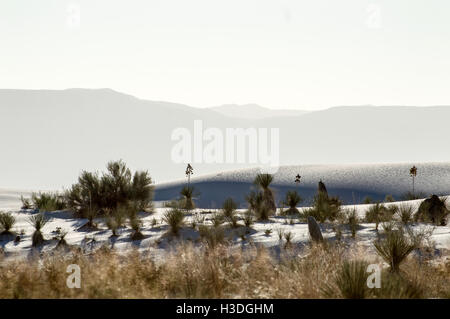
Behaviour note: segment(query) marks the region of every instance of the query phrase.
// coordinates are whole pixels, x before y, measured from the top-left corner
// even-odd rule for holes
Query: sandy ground
[[[129,227],[121,228],[118,237],[111,238],[111,231],[107,228],[103,219],[96,219],[100,229],[93,231],[82,231],[78,229],[87,222],[87,219],[75,219],[70,212],[60,212],[44,213],[51,219],[42,230],[47,243],[39,251],[51,251],[57,245],[57,239],[51,239],[58,235],[58,230],[67,231],[66,240],[68,244],[78,246],[87,251],[103,245],[113,247],[120,252],[125,252],[134,249],[150,254],[157,259],[163,257],[165,252],[169,251],[178,240],[195,241],[199,238],[199,232],[191,227],[193,219],[204,219],[204,224],[211,224],[212,213],[219,211],[203,210],[199,209],[186,215],[185,224],[178,239],[167,235],[168,225],[161,220],[167,208],[155,208],[153,213],[141,213],[143,224],[142,232],[145,238],[139,241],[131,241],[130,236],[132,231]],[[279,232],[291,232],[293,236],[293,245],[299,248],[309,243],[308,225],[294,218],[292,225],[289,217],[274,216],[268,222],[255,222],[248,233],[243,226],[233,229],[227,227],[226,235],[232,240],[234,245],[244,247],[254,244],[261,244],[267,247],[272,247],[276,251],[280,251],[285,243],[279,240]],[[35,254],[36,250],[31,247],[31,236],[34,230],[28,221],[30,216],[38,212],[30,210],[17,210],[6,209],[16,217],[17,221],[13,229],[17,234],[22,234],[20,242],[16,243],[13,238],[0,238],[0,245],[5,259],[12,258],[26,258]],[[411,227],[415,229],[427,229],[432,231],[431,239],[435,246],[437,255],[448,252],[450,248],[450,226],[434,226],[423,224],[412,224]],[[364,248],[369,253],[374,252],[373,241],[376,237],[375,224],[361,223],[356,237],[356,243]],[[324,237],[334,241],[336,237],[331,224],[324,223],[320,225]],[[369,205],[345,206],[345,208],[355,208],[362,218]],[[350,237],[350,231],[344,227],[343,232],[344,240],[355,243]],[[407,202],[417,208],[421,200]],[[399,202],[387,205],[398,205],[403,204]],[[156,220],[156,225],[152,226],[154,220]],[[239,209],[239,214],[245,211]],[[269,234],[265,232],[271,230]]]

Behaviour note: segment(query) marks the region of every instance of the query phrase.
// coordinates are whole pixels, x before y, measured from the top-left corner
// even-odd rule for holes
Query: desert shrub
[[[43,243],[44,242],[44,238],[41,231],[44,226],[48,223],[49,219],[45,217],[46,216],[42,213],[38,213],[29,217],[29,222],[35,229],[35,230],[32,236],[32,246],[35,247]]]
[[[262,173],[257,175],[254,181],[254,184],[258,186],[261,190],[262,192],[263,205],[268,211],[269,209],[269,214],[273,214],[276,212],[275,197],[273,191],[270,187],[271,182],[272,183],[273,179],[273,175],[269,174],[264,174]]]
[[[264,193],[260,192],[256,192],[252,191],[249,195],[247,195],[246,199],[249,205],[249,209],[253,211],[258,221],[265,221],[269,219],[270,215],[271,215],[275,212],[270,206],[266,200],[265,201]]]
[[[364,299],[370,295],[370,291],[367,285],[367,279],[369,275],[367,272],[368,263],[360,260],[353,260],[351,261],[345,260],[335,276],[333,283],[325,286],[324,291],[325,296],[331,296],[336,295],[335,291],[336,287],[341,297],[349,299]]]
[[[20,199],[22,203],[21,209],[32,209],[32,204],[29,198],[25,198],[22,194],[20,198]]]
[[[385,229],[385,234],[384,238],[379,239],[374,242],[374,246],[377,252],[390,266],[391,272],[399,272],[399,266],[413,250],[417,247],[417,243],[413,240],[407,235],[402,227],[391,229]]]
[[[378,232],[379,223],[384,222],[391,220],[397,209],[396,206],[392,206],[388,208],[384,205],[380,203],[376,203],[376,204],[370,206],[367,210],[365,214],[365,222],[370,223],[375,223],[376,225],[376,229]]]
[[[207,244],[209,248],[214,248],[221,244],[223,244],[226,242],[225,237],[225,233],[223,227],[219,226],[217,227],[213,227],[204,225],[200,225],[199,228],[199,234],[201,239]]]
[[[1,234],[12,234],[11,231],[12,228],[16,222],[16,218],[10,213],[8,213],[0,212],[0,230],[2,230]]]
[[[385,200],[384,201],[388,203],[395,202],[395,198],[391,195],[389,194],[385,196]]]
[[[397,273],[393,273],[388,271],[383,271],[381,276],[381,280],[382,286],[378,289],[374,289],[374,293],[376,298],[391,299],[416,299],[424,297],[424,293],[423,289],[420,284],[414,281],[409,280],[402,275]]]
[[[322,223],[327,220],[332,221],[336,220],[342,213],[341,207],[342,203],[338,197],[329,197],[326,193],[322,192],[318,192],[318,194],[314,196],[313,203],[313,207],[303,210],[303,215],[306,219],[309,215],[313,217],[318,221]]]
[[[447,197],[440,198],[436,195],[433,195],[429,198],[428,198],[421,203],[414,217],[414,221],[420,221],[434,224],[438,226],[445,226],[448,221],[447,219],[450,212],[447,207]]]
[[[414,210],[413,206],[407,204],[403,204],[401,205],[400,206],[398,212],[400,219],[404,225],[406,225],[413,221]]]
[[[294,237],[294,234],[292,232],[288,231],[283,234],[286,241],[284,248],[286,249],[292,246],[292,241]]]
[[[369,204],[373,203],[373,201],[371,197],[370,196],[366,196],[365,198],[364,196],[363,203],[364,204]]]
[[[233,200],[232,198],[227,198],[224,203],[222,208],[222,212],[225,219],[227,220],[231,227],[236,228],[238,225],[238,217],[236,213],[237,205]]]
[[[182,196],[182,201],[181,199],[182,204],[182,208],[187,210],[191,210],[195,208],[195,205],[193,200],[194,194],[194,187],[192,186],[184,186],[180,192],[180,193]]]
[[[359,227],[359,218],[356,209],[351,209],[346,212],[346,222],[351,232],[352,239],[356,237],[356,233]]]
[[[130,226],[133,231],[131,235],[131,239],[134,240],[141,240],[145,237],[144,236],[141,231],[142,223],[142,222],[138,215],[129,217],[129,222]]]
[[[249,228],[253,225],[254,219],[254,215],[252,211],[250,210],[248,210],[244,212],[243,216],[243,220],[245,227]]]
[[[128,204],[133,201],[141,211],[151,207],[153,192],[152,180],[146,171],[137,171],[133,175],[124,162],[120,161],[107,163],[107,170],[101,176],[97,173],[83,171],[80,175],[77,182],[64,194],[69,207],[75,211],[80,217],[86,217],[86,212],[94,207],[102,214],[115,209],[119,206]]]
[[[182,210],[175,208],[173,208],[164,213],[163,220],[164,221],[169,225],[170,233],[174,235],[178,235],[181,228],[184,224],[185,215],[184,214]]]
[[[107,216],[106,224],[109,230],[110,229],[112,232],[112,237],[117,237],[118,235],[117,231],[119,227],[116,220],[113,217],[109,216],[108,218]]]
[[[283,212],[283,214],[291,215],[295,215],[299,214],[299,212],[297,208],[298,204],[302,202],[302,199],[300,195],[295,191],[287,191],[285,199],[284,204],[288,206],[288,210]]]
[[[221,226],[225,221],[225,215],[224,217],[223,213],[216,212],[212,214],[211,219],[212,226],[216,228]]]
[[[61,195],[57,193],[32,193],[31,199],[32,207],[39,210],[43,212],[50,212],[58,210],[62,210],[67,208],[67,204],[65,198]]]

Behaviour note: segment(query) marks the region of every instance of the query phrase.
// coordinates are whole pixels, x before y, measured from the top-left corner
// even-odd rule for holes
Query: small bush
[[[365,222],[370,223],[375,223],[376,225],[376,229],[378,232],[379,223],[382,222],[386,221],[390,218],[387,217],[389,216],[387,208],[383,204],[377,203],[368,208],[365,214]]]
[[[379,255],[390,265],[391,272],[399,272],[399,266],[413,250],[417,247],[415,242],[411,238],[406,235],[402,227],[395,229],[387,229],[385,237],[374,242],[374,246]]]
[[[264,193],[260,192],[252,192],[246,197],[248,204],[249,202],[249,209],[253,211],[258,221],[264,221],[269,220],[269,217],[276,211],[272,209],[270,202],[268,205],[267,199],[266,201]]]
[[[194,187],[192,186],[184,186],[181,191],[180,193],[182,196],[182,208],[187,210],[191,210],[195,208],[195,205],[193,200],[194,192]]]
[[[229,199],[226,199],[223,205],[222,210],[224,218],[229,222],[230,226],[234,228],[238,227],[238,220],[239,220],[236,214],[237,205],[233,200],[232,198],[227,198]]]
[[[388,203],[395,202],[395,198],[391,195],[390,194],[386,195],[386,196],[384,201]]]
[[[368,263],[364,261],[354,260],[356,261],[349,261],[345,260],[336,275],[334,281],[334,283],[339,291],[341,297],[349,299],[363,299],[369,296],[370,291],[367,285],[367,279],[369,275],[367,272]],[[324,290],[326,296],[335,295],[333,286],[330,285],[325,288],[325,292]]]
[[[65,198],[57,193],[32,193],[31,202],[32,200],[32,207],[42,212],[50,212],[59,210],[63,210],[67,208],[67,204]]]
[[[359,218],[356,209],[352,209],[346,212],[346,222],[350,229],[352,238],[356,238],[356,233],[359,227]]]
[[[295,191],[287,191],[285,199],[284,204],[288,206],[290,208],[286,211],[282,213],[290,215],[295,215],[299,214],[299,212],[297,208],[298,204],[302,202],[302,199],[299,194]]]
[[[179,231],[184,224],[185,215],[184,214],[182,210],[176,208],[172,208],[164,214],[163,219],[169,226],[170,230],[170,233],[177,236],[179,233]]]
[[[402,204],[399,208],[399,209],[398,213],[403,224],[406,225],[412,222],[414,213],[414,208],[410,205],[406,204]]]
[[[226,243],[225,242],[225,233],[223,227],[212,227],[203,225],[199,225],[199,233],[201,238],[208,246],[208,247],[212,249],[216,247],[220,244]]]
[[[20,199],[22,203],[22,205],[21,209],[32,209],[32,205],[30,200],[29,198],[25,198],[22,194],[20,198]]]
[[[12,234],[11,230],[14,225],[16,222],[16,218],[10,213],[6,213],[0,212],[0,230],[2,230],[2,233],[0,234]]]
[[[243,220],[245,227],[250,228],[253,224],[254,220],[254,216],[252,211],[251,210],[247,210],[244,214],[243,216]]]
[[[35,229],[35,230],[32,236],[32,246],[35,247],[43,243],[44,242],[44,238],[41,231],[44,226],[48,223],[49,219],[45,217],[45,215],[41,213],[38,214],[30,216],[29,221],[29,222]]]

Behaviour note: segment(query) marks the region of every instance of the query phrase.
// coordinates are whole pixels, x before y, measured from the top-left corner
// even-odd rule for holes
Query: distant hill
[[[388,194],[393,195],[396,200],[400,200],[406,193],[412,191],[412,183],[408,168],[417,165],[419,173],[416,179],[416,194],[423,193],[426,197],[431,194],[446,195],[450,194],[450,162],[446,163],[412,163],[390,164],[365,164],[282,166],[274,176],[272,187],[276,196],[277,203],[284,199],[287,190],[297,190],[304,200],[302,206],[309,205],[317,191],[318,183],[321,180],[326,184],[329,194],[334,196],[338,196],[347,204],[361,204],[367,195],[374,200],[383,201]],[[207,208],[220,208],[226,198],[231,197],[242,207],[246,207],[245,196],[254,188],[253,181],[259,169],[244,169],[197,177],[192,179],[191,183],[200,194],[195,201],[198,207]],[[179,192],[186,183],[185,179],[179,181],[157,185],[155,195],[155,201],[167,201],[172,199],[179,198]],[[301,174],[301,183],[297,186],[294,182],[296,174]]]
[[[309,113],[308,111],[296,110],[274,110],[267,108],[261,106],[256,104],[246,104],[242,105],[232,104],[227,104],[215,107],[211,107],[210,109],[219,113],[226,116],[237,118],[247,119],[252,120],[257,120],[266,118],[277,117],[296,116],[300,116]]]
[[[436,162],[450,160],[447,146],[450,133],[450,107],[376,107],[372,106],[340,107],[308,113],[298,116],[276,116],[259,119],[248,119],[226,116],[212,109],[205,109],[174,103],[144,100],[108,89],[70,89],[66,90],[0,90],[0,188],[17,189],[58,189],[69,186],[75,181],[81,170],[103,170],[107,161],[122,159],[133,169],[146,169],[157,183],[183,178],[186,165],[174,163],[170,154],[175,143],[170,137],[176,128],[188,128],[192,133],[194,120],[202,120],[204,128],[213,127],[223,132],[228,128],[278,128],[280,136],[280,165],[329,164],[399,162]],[[194,176],[254,167],[251,163],[238,164],[193,162]]]

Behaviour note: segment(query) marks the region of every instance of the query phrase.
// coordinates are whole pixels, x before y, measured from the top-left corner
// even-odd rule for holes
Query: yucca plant
[[[133,231],[131,235],[131,239],[134,240],[141,240],[145,237],[144,236],[141,231],[142,223],[142,222],[137,214],[136,216],[131,216],[129,222],[131,227]]]
[[[264,194],[261,192],[256,192],[252,191],[246,198],[247,202],[249,203],[249,207],[255,214],[257,219],[261,221],[264,221],[269,219],[270,215],[274,212],[267,204],[267,203],[264,198]]]
[[[337,273],[334,281],[342,297],[348,299],[362,299],[368,297],[370,292],[367,283],[367,279],[369,275],[367,272],[368,263],[364,261],[357,260],[349,261],[345,260]],[[331,287],[328,287],[326,292],[327,296],[333,292]]]
[[[398,213],[403,224],[406,225],[413,221],[414,209],[411,205],[405,204],[404,204],[399,207]]]
[[[359,218],[356,209],[352,209],[348,211],[347,212],[346,217],[347,221],[347,225],[348,225],[351,232],[352,239],[356,237],[356,233],[359,227]]]
[[[21,209],[32,209],[32,205],[30,200],[29,198],[25,198],[22,194],[20,198],[20,199],[22,203]]]
[[[269,185],[273,182],[273,175],[264,173],[263,175],[262,173],[257,175],[254,181],[254,184],[261,188],[262,192],[262,194],[265,206],[273,213],[276,211],[276,208],[274,195],[272,190]]]
[[[246,210],[243,216],[243,221],[246,228],[250,228],[253,224],[254,220],[254,215],[252,211],[250,210]]]
[[[44,242],[44,238],[42,233],[41,231],[44,226],[49,222],[49,219],[45,217],[44,213],[40,213],[30,216],[29,221],[29,222],[35,229],[35,230],[32,236],[32,247],[36,247],[40,245]]]
[[[183,211],[177,208],[173,208],[164,213],[163,220],[164,221],[169,225],[170,233],[177,236],[179,233],[179,231],[184,224],[185,215],[184,215]]]
[[[290,215],[295,215],[299,214],[299,210],[295,207],[299,206],[297,205],[302,202],[302,199],[300,195],[295,191],[288,191],[286,194],[285,201],[284,203],[290,208],[286,211],[283,213]]]
[[[223,215],[225,218],[229,223],[231,227],[236,228],[238,225],[238,218],[236,214],[237,205],[233,200],[232,198],[227,198],[224,203],[222,207],[222,211]]]
[[[369,207],[365,214],[365,221],[368,223],[375,223],[376,225],[376,231],[378,231],[379,223],[385,221],[385,216],[387,212],[386,208],[383,204],[377,203]]]
[[[292,246],[292,241],[294,237],[294,234],[293,233],[289,231],[290,232],[286,232],[282,235],[284,235],[284,238],[286,241],[284,248],[286,249]]]
[[[184,186],[181,191],[180,193],[182,196],[182,208],[187,210],[191,210],[195,208],[195,205],[193,200],[194,192],[194,187],[192,186]]]
[[[0,212],[0,230],[2,230],[1,234],[4,235],[10,235],[14,234],[10,231],[16,222],[16,218],[10,213],[8,213]]]
[[[416,243],[410,238],[405,234],[405,233],[402,227],[395,229],[388,229],[385,235],[385,237],[374,242],[374,246],[379,255],[390,265],[391,272],[399,272],[400,265],[406,258],[416,247]]]
[[[213,249],[219,245],[225,243],[225,233],[223,227],[212,227],[204,225],[200,225],[199,228],[199,234],[201,239],[206,243],[209,248]]]
[[[68,233],[67,231],[61,231],[58,236],[58,242],[56,247],[58,248],[63,247],[67,247],[68,245],[65,239],[65,238]]]

